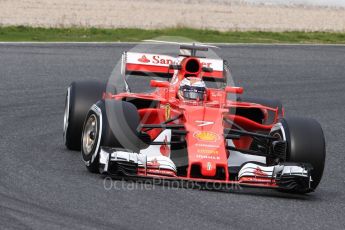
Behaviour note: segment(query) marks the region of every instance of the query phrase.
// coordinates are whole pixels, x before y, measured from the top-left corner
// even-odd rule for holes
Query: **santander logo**
[[[143,63],[149,63],[166,66],[173,64],[178,64],[180,61],[173,60],[169,58],[164,56],[154,55],[153,56],[148,58],[147,56],[143,54],[140,58],[136,59],[140,62]],[[212,62],[201,62],[202,67],[203,66],[210,67],[212,66]]]
[[[142,57],[137,60],[140,62],[145,63],[149,63],[150,61],[144,54]]]

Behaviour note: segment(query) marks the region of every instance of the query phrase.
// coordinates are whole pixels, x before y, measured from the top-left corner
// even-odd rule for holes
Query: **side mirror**
[[[243,89],[242,87],[234,87],[228,86],[225,88],[225,92],[228,93],[238,94],[242,94],[244,90]]]
[[[170,85],[171,84],[167,81],[151,80],[150,82],[150,86],[153,87],[159,87],[168,88]]]

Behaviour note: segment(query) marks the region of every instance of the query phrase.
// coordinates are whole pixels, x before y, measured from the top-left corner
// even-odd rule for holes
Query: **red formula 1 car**
[[[154,54],[135,52],[125,52],[122,56],[122,61],[115,70],[107,83],[93,81],[73,82],[67,91],[64,121],[64,142],[68,149],[81,151],[83,160],[90,172],[99,172],[117,177],[156,178],[170,180],[270,188],[301,193],[311,192],[317,187],[322,177],[325,159],[325,142],[323,132],[319,123],[312,119],[304,118],[285,118],[283,106],[278,100],[241,97],[243,88],[233,86],[228,66],[224,60],[215,58],[207,58],[208,46],[180,45],[180,53],[175,56],[164,54]]]

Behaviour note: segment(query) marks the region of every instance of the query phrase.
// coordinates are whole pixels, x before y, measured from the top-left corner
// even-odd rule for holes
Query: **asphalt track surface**
[[[323,179],[316,192],[306,195],[292,195],[269,190],[249,189],[224,192],[178,188],[169,188],[162,186],[135,187],[132,182],[114,181],[111,190],[105,189],[103,178],[98,175],[88,173],[81,160],[80,153],[67,151],[62,142],[62,128],[65,90],[71,81],[87,79],[107,79],[122,52],[133,46],[129,44],[97,45],[53,45],[29,44],[17,45],[1,44],[0,49],[0,222],[0,229],[280,229],[345,229],[345,220],[344,216],[345,202],[344,168],[345,164],[345,124],[344,120],[345,108],[345,46],[224,46],[219,52],[220,56],[229,60],[236,83],[244,87],[248,96],[272,97],[281,99],[285,106],[287,116],[303,116],[315,118],[323,125],[327,143],[327,153],[326,166]]]

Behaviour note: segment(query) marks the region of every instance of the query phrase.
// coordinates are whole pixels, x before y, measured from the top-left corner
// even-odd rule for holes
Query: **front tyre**
[[[140,121],[138,112],[136,108],[133,104],[127,102],[114,100],[102,100],[91,106],[84,123],[81,141],[81,151],[83,160],[85,163],[88,170],[93,173],[99,173],[99,154],[102,147],[118,148],[129,149],[135,152],[139,152],[140,148],[140,141],[137,130]]]
[[[90,172],[97,173],[99,169],[98,168],[98,155],[100,148],[100,144],[102,136],[103,128],[103,121],[104,119],[102,115],[102,110],[97,105],[93,105],[87,114],[82,134],[81,146],[82,157],[85,163],[87,168]]]
[[[283,140],[285,140],[287,144],[286,157],[286,161],[290,162],[299,163],[306,163],[310,164],[313,168],[311,172],[312,181],[310,190],[294,191],[303,193],[312,191],[316,189],[321,180],[323,173],[325,163],[326,149],[324,134],[320,124],[316,120],[307,118],[299,118],[283,118],[273,127],[271,131],[271,135],[276,136]]]

